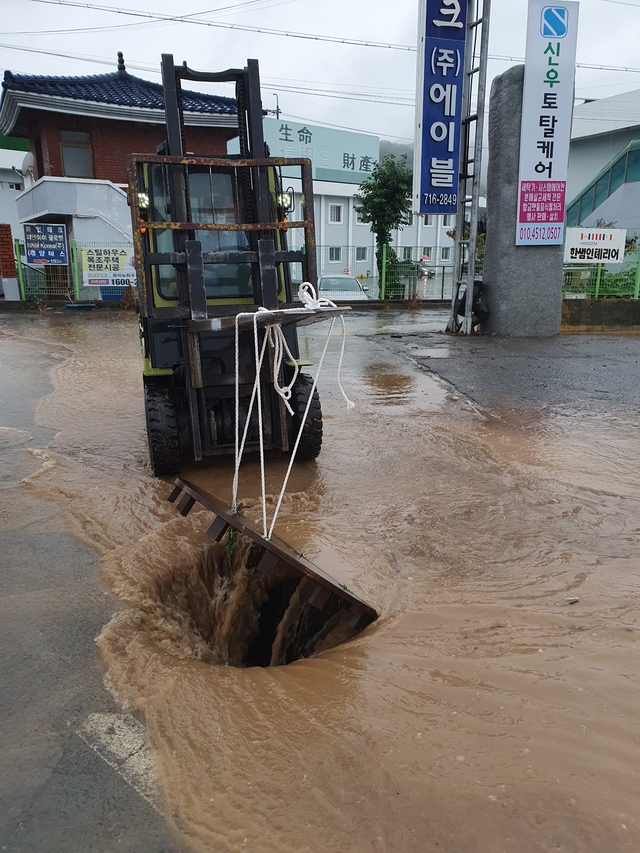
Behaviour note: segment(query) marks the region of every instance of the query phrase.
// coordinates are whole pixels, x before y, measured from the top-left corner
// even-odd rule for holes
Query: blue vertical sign
[[[421,214],[456,214],[460,155],[465,42],[466,38],[467,0],[422,0],[419,46],[416,139],[414,165],[414,210]]]

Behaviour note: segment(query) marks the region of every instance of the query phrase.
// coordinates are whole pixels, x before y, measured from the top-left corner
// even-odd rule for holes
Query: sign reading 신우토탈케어
[[[530,0],[529,4],[521,134],[518,208],[516,245],[562,245],[564,236],[566,189],[573,103],[579,3],[574,1],[551,5],[546,0]]]
[[[416,134],[414,160],[414,212],[421,214],[445,214],[456,213],[460,154],[467,0],[421,0],[419,20],[417,104],[416,111]]]

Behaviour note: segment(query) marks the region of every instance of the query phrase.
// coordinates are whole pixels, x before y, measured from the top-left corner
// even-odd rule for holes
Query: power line
[[[109,59],[62,52],[52,50],[31,48],[24,46],[18,46],[0,43],[0,48],[4,49],[45,55],[103,65],[114,66],[114,62],[113,58]],[[146,65],[137,64],[127,61],[127,67],[134,68],[138,70],[155,73],[160,73],[157,68]]]
[[[294,32],[222,22],[217,22],[205,20],[194,20],[192,16],[169,16],[135,10],[131,10],[80,2],[73,0],[31,0],[40,3],[67,6],[147,18],[159,21],[194,24],[218,28],[231,29],[261,34],[276,35],[286,37],[356,46],[381,48],[409,52],[416,52],[417,48],[413,46],[319,35],[315,34]],[[593,70],[616,71],[635,73],[640,73],[640,68],[624,66],[604,65],[577,62],[576,67]],[[502,61],[525,62],[524,57],[489,55],[489,60]],[[622,2],[622,0],[603,0],[607,2]]]
[[[36,30],[4,32],[4,36],[28,35],[33,36],[42,36],[83,33],[89,32],[135,28],[160,25],[172,21],[166,20],[132,23],[109,26],[100,26],[62,29],[54,30]],[[213,13],[234,14],[245,11],[242,7],[266,3],[268,8],[274,5],[283,5],[288,3],[295,2],[295,0],[280,0],[274,4],[274,0],[247,0],[247,2],[211,9],[182,16],[182,20],[187,23],[192,19],[200,16]]]
[[[313,120],[315,125],[323,126],[365,134],[371,134],[371,132],[360,129],[327,122]],[[412,142],[414,141],[412,137],[392,136],[394,135],[383,133],[377,133],[376,136],[385,136],[391,139],[400,139]],[[284,110],[282,113],[283,117],[303,121],[308,121],[308,117],[299,116],[289,113],[285,115]]]
[[[383,96],[375,98],[375,90],[379,87],[363,87],[375,89],[373,92],[345,92],[338,90],[328,89],[324,91],[289,85],[285,83],[269,84],[267,80],[279,78],[263,78],[264,89],[301,94],[316,97],[330,98],[336,100],[348,100],[373,103],[411,108],[415,107],[415,103],[409,96],[401,95],[395,95],[393,100],[388,100]],[[0,48],[8,50],[38,54],[108,66],[113,67],[113,59],[103,57],[89,56],[52,50],[0,43]],[[159,74],[157,67],[127,60],[127,67],[136,70],[144,71],[148,73]],[[640,73],[640,69],[629,67],[601,66],[589,64],[581,66],[597,70],[613,70]],[[524,61],[517,57],[493,55],[489,58],[499,61]],[[409,90],[392,89],[388,91],[400,92]],[[329,85],[342,85],[340,84],[325,84]]]
[[[294,32],[239,24],[204,20],[193,20],[186,16],[169,16],[135,10],[121,9],[113,7],[79,2],[72,0],[33,0],[31,1],[51,5],[59,5],[107,12],[172,22],[195,24],[217,28],[231,29],[246,32],[283,36],[300,39],[358,46],[382,48],[412,52],[416,52],[417,48],[412,46],[327,36],[320,36],[315,34]]]

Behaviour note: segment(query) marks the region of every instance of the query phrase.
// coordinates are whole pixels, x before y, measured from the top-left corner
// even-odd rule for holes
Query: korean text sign
[[[68,265],[68,254],[65,224],[31,223],[24,225],[25,256],[27,264],[60,265]]]
[[[601,229],[585,227],[586,228],[568,228],[566,235],[565,252],[564,257],[565,263],[590,263],[597,264],[602,263],[609,264],[622,263],[625,255],[626,235],[626,229]]]
[[[133,248],[115,247],[104,247],[100,248],[82,248],[82,273],[84,286],[105,286],[124,287],[136,285],[136,278]]]
[[[529,4],[520,154],[519,188],[516,245],[562,245],[564,237],[566,189],[573,103],[579,2],[566,2],[550,6],[547,0],[530,0]]]
[[[414,161],[414,211],[421,214],[447,214],[456,213],[459,171],[466,29],[467,0],[421,0],[418,51],[418,72],[416,120],[416,137]]]

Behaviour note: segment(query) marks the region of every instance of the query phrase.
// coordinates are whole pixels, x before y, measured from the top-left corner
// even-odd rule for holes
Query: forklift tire
[[[176,409],[172,389],[167,386],[159,384],[145,384],[145,410],[150,459],[152,471],[155,476],[175,474],[179,472],[180,464],[179,436]]]
[[[322,413],[318,392],[315,388],[296,454],[296,460],[306,461],[315,459],[321,451],[323,434]],[[296,440],[305,411],[314,379],[308,374],[300,373],[292,390],[291,405],[294,411],[293,421],[294,433],[292,439],[292,445]]]

